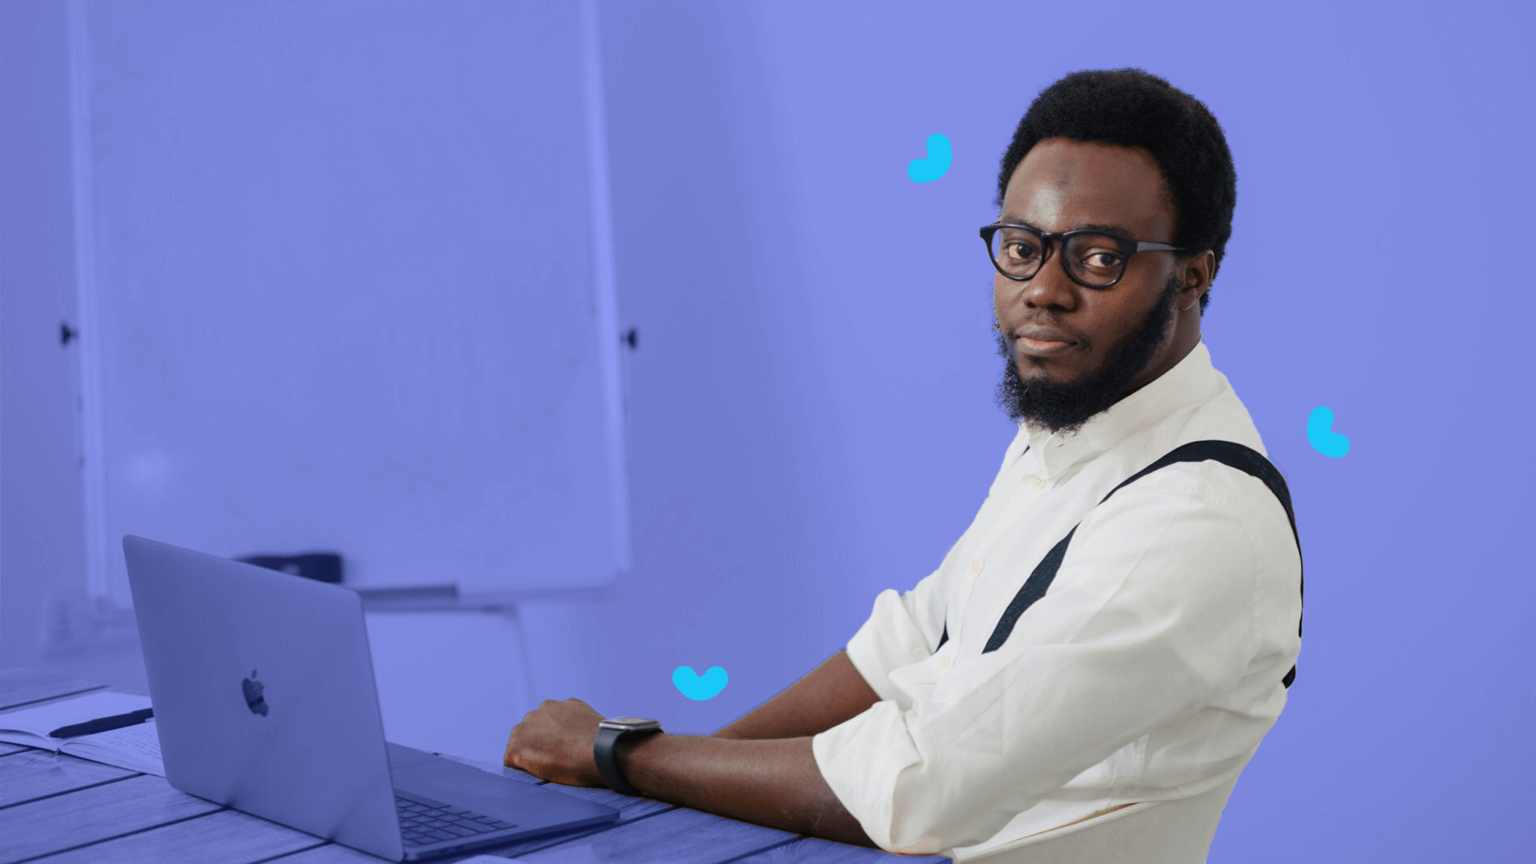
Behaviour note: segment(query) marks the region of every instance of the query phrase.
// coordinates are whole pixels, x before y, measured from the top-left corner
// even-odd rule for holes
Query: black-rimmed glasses
[[[1141,251],[1185,251],[1183,247],[1160,243],[1133,240],[1118,235],[1090,229],[1064,232],[1044,232],[1027,226],[1008,223],[995,223],[981,228],[980,235],[998,272],[1014,281],[1027,281],[1037,274],[1052,253],[1052,241],[1059,241],[1061,266],[1074,282],[1088,288],[1109,288],[1122,278],[1130,256]]]

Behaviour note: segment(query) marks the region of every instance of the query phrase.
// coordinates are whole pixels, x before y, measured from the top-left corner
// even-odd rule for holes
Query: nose
[[[1018,292],[1017,300],[1032,308],[1049,308],[1068,309],[1075,308],[1078,287],[1069,277],[1057,256],[1056,243],[1047,244],[1041,266],[1030,279],[1023,281],[1012,280],[998,274],[997,280],[1008,284],[1003,286],[1007,290]]]

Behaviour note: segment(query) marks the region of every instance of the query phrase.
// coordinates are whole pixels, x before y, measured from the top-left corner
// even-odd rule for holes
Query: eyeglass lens
[[[1126,263],[1119,241],[1106,235],[1088,233],[1069,236],[1063,247],[1056,251],[1072,275],[1083,283],[1094,286],[1107,286],[1119,280]],[[1038,272],[1044,259],[1040,238],[1028,231],[1003,227],[991,234],[990,249],[993,260],[1001,271],[1016,279],[1029,279]]]

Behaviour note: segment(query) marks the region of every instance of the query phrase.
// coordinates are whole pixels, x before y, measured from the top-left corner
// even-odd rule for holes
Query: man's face
[[[1198,298],[1208,285],[1211,256],[1198,256],[1183,267],[1172,252],[1140,252],[1130,257],[1123,277],[1108,289],[1087,288],[1072,281],[1060,266],[1060,248],[1053,248],[1050,258],[1029,281],[1018,282],[995,273],[994,300],[998,346],[1007,364],[998,391],[1000,403],[1014,420],[1025,419],[1054,431],[1070,431],[1170,369],[1199,341]],[[1038,143],[1017,166],[1007,188],[1000,221],[1027,225],[1050,233],[1095,227],[1136,240],[1172,243],[1177,223],[1164,179],[1154,159],[1146,150],[1052,138]]]

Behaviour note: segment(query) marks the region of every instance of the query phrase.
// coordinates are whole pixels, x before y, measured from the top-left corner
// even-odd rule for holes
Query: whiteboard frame
[[[102,397],[95,222],[94,174],[90,89],[89,18],[85,0],[68,0],[69,96],[70,100],[75,284],[78,330],[76,341],[82,476],[84,489],[87,597],[99,601],[113,601],[124,608],[132,604],[125,592],[115,597],[107,563],[114,551],[108,534],[105,508],[106,478],[104,428]]]
[[[91,66],[88,0],[68,0],[69,95],[71,116],[75,282],[78,322],[78,386],[88,597],[120,607],[132,606],[126,585],[114,585],[108,563],[119,548],[109,535],[106,508],[106,473],[96,237],[90,82]],[[628,475],[625,378],[621,363],[619,318],[598,10],[596,0],[581,0],[579,17],[584,128],[588,173],[589,204],[595,299],[611,527],[614,553],[614,573],[608,583],[572,589],[572,595],[602,594],[632,569],[632,544]],[[525,595],[545,597],[565,592],[538,590],[493,593],[504,600]]]
[[[617,578],[631,569],[631,552],[625,404],[619,354],[620,334],[613,235],[612,212],[599,27],[596,0],[582,0],[580,17],[586,145],[589,175],[590,213],[600,366],[603,382],[605,433],[610,483],[610,517],[613,528]]]

